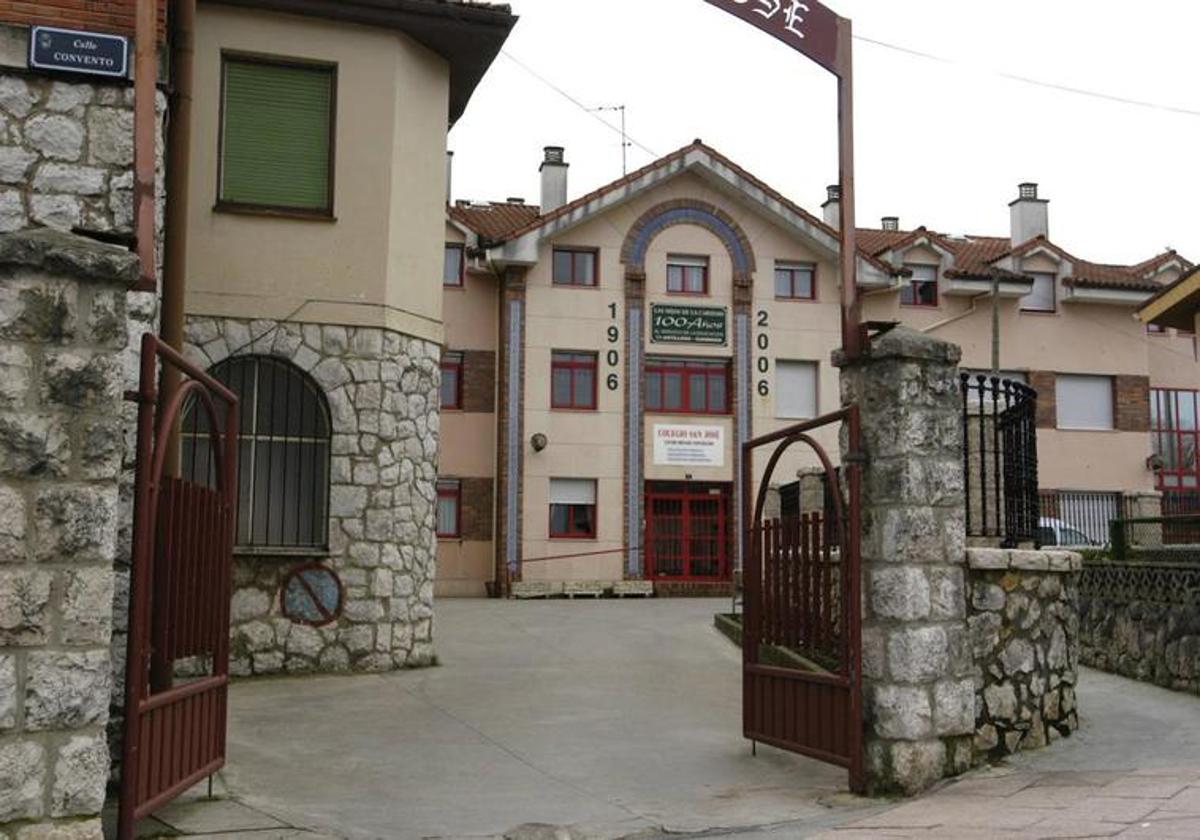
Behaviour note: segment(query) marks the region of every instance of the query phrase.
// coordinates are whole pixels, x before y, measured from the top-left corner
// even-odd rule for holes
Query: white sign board
[[[723,467],[725,460],[725,429],[720,426],[657,425],[653,425],[653,444],[654,464],[664,466]]]

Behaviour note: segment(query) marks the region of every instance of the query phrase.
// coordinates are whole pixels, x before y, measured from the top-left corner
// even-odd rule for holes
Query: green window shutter
[[[299,67],[227,59],[225,69],[222,158],[220,200],[226,202],[317,210],[331,209],[330,133],[334,75],[331,68]]]

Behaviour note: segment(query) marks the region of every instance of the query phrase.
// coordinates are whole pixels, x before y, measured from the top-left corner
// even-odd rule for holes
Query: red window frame
[[[557,410],[568,410],[587,411],[596,410],[598,402],[598,356],[594,353],[571,351],[552,351],[550,387],[551,408]],[[557,398],[555,384],[559,372],[566,372],[570,378],[570,399],[561,403]],[[591,391],[586,393],[586,402],[576,402],[577,391],[576,382],[581,372],[591,372]]]
[[[448,404],[443,400],[440,408],[446,410],[461,410],[463,402],[462,396],[463,392],[463,355],[459,353],[444,353],[440,364],[440,368],[443,379],[439,387],[439,395],[442,396],[445,375],[449,373],[453,374],[455,378],[455,384],[452,404]]]
[[[551,503],[549,507],[549,535],[551,539],[584,540],[597,540],[598,507],[596,504],[579,504],[575,503],[567,504]],[[578,530],[574,529],[576,510],[590,510],[590,530],[582,529]],[[555,527],[555,508],[566,508],[567,530],[558,531]]]
[[[436,534],[437,538],[450,539],[456,539],[461,537],[462,531],[462,490],[461,481],[444,479],[437,482],[437,508],[435,512],[435,525],[438,529]],[[455,522],[453,532],[443,532],[440,528],[441,517],[439,512],[442,499],[452,499],[455,506]]]
[[[679,255],[668,256],[666,271],[666,290],[669,295],[694,296],[707,296],[710,292],[710,266],[708,257],[698,257]],[[697,269],[702,272],[702,291],[687,290],[687,271]],[[672,288],[672,269],[679,269],[679,289]],[[703,266],[694,265],[689,262],[679,262],[683,260],[696,261],[703,261]]]
[[[778,263],[775,268],[775,298],[781,300],[793,300],[812,301],[816,300],[817,290],[817,269],[815,264],[809,263]],[[809,274],[809,291],[807,295],[797,294],[798,282],[798,275]],[[781,275],[787,275],[788,294],[780,294],[780,285]]]
[[[647,557],[646,573],[649,579],[666,580],[724,581],[730,578],[732,549],[731,540],[733,523],[730,508],[731,493],[728,485],[677,485],[665,483],[648,483],[646,491],[646,507],[647,515],[645,541]],[[716,537],[699,532],[691,525],[695,521],[717,525]],[[715,560],[716,572],[708,575],[701,570],[706,560]],[[696,550],[698,545],[702,547],[707,543],[715,544],[715,556]],[[716,513],[707,513],[702,508],[716,503]]]
[[[599,249],[589,248],[563,247],[554,247],[552,253],[552,285],[574,287],[591,288],[599,286]],[[560,279],[558,272],[558,261],[559,255],[569,255],[571,259],[571,266],[570,277],[566,279]],[[589,282],[586,278],[581,280],[579,275],[581,262],[578,258],[585,255],[592,256],[592,275]]]
[[[933,268],[934,276],[932,280],[919,280],[914,277],[907,278],[907,283],[901,290],[901,305],[918,308],[937,308],[940,304],[940,292],[937,266],[927,265],[908,265],[909,270]],[[923,301],[918,293],[918,288],[932,286],[933,290],[933,301]],[[907,295],[910,299],[906,300]]]
[[[465,245],[458,243],[445,243],[445,251],[456,250],[458,253],[458,274],[456,278],[446,278],[445,265],[443,263],[443,287],[460,288],[464,287],[465,281],[465,270],[466,260]]]
[[[724,359],[680,358],[652,358],[647,359],[645,365],[645,409],[646,413],[715,416],[731,414],[732,376],[732,366],[729,360]],[[692,408],[692,377],[698,374],[705,374],[705,409]],[[667,406],[667,387],[668,377],[680,377],[680,389],[681,407],[675,408]],[[712,381],[721,381],[723,386],[723,405],[712,407]],[[656,375],[660,378],[657,399],[651,392],[651,377]]]
[[[1155,470],[1156,489],[1163,491],[1200,491],[1200,428],[1200,389],[1183,389],[1153,388],[1151,392],[1151,425],[1152,451],[1162,459],[1163,466]],[[1185,415],[1193,428],[1185,428]],[[1192,465],[1187,466],[1189,458]],[[1190,409],[1184,410],[1190,403]]]

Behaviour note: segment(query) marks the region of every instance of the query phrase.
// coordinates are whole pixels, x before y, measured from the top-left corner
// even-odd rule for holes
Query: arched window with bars
[[[236,547],[241,550],[325,550],[328,546],[328,516],[330,469],[331,427],[327,402],[319,386],[306,373],[286,360],[267,356],[251,355],[232,357],[215,365],[209,372],[239,396],[238,503]],[[187,410],[182,430],[182,471],[185,478],[202,483],[215,481],[214,464],[208,441],[208,420],[203,411]]]

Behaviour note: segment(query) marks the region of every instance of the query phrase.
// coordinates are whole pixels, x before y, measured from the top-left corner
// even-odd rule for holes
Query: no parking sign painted
[[[340,579],[333,570],[319,564],[312,564],[293,569],[285,578],[281,590],[281,608],[284,616],[295,622],[318,627],[332,623],[341,615],[344,597],[344,592]]]

